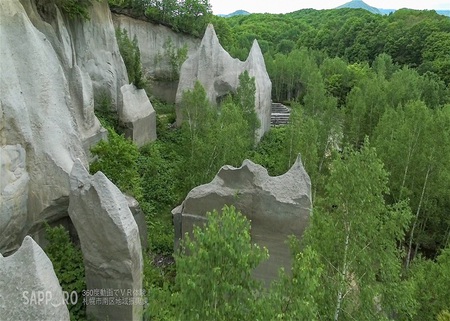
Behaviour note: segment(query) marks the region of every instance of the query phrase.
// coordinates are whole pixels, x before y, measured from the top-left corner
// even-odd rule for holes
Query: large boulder
[[[25,165],[26,158],[25,151],[22,146],[18,145],[13,146],[7,145],[0,148],[0,236],[0,252],[7,253],[13,252],[18,246],[23,238],[23,233],[27,219],[27,210],[28,190],[29,176],[26,170]]]
[[[207,28],[199,48],[196,53],[192,55],[183,63],[180,73],[180,78],[176,96],[177,108],[177,124],[181,126],[182,118],[182,112],[179,104],[185,91],[193,89],[196,82],[199,81],[205,89],[210,102],[215,105],[224,96],[231,92],[235,92],[239,84],[239,77],[243,72],[247,70],[250,76],[255,77],[256,90],[255,97],[255,111],[260,121],[261,125],[256,134],[258,141],[265,132],[269,130],[270,126],[271,92],[272,85],[265,67],[264,59],[256,39],[251,49],[249,56],[245,62],[232,58],[220,44],[216,34],[211,23]]]
[[[255,277],[267,281],[275,279],[278,275],[278,268],[283,267],[288,271],[291,264],[291,255],[289,246],[286,242],[289,235],[301,237],[309,221],[311,209],[311,186],[310,179],[303,167],[299,156],[296,162],[289,171],[280,176],[274,177],[269,176],[265,168],[246,159],[240,168],[235,168],[231,166],[223,166],[215,177],[210,183],[199,186],[190,191],[181,205],[173,210],[175,231],[175,247],[177,247],[181,238],[187,233],[192,233],[194,225],[203,225],[207,213],[215,209],[219,210],[225,205],[233,205],[251,221],[251,231],[252,241],[268,249],[270,257],[268,261],[262,263],[255,271]]]
[[[70,196],[69,215],[78,232],[85,265],[86,280],[87,290],[93,290],[98,289],[111,290],[113,294],[114,304],[104,303],[87,306],[87,314],[99,320],[142,320],[142,304],[141,299],[143,266],[140,237],[138,227],[125,197],[120,191],[103,173],[99,172],[92,176],[87,171],[79,160],[76,160],[70,175],[70,181],[71,189]]]
[[[0,253],[0,311],[1,319],[7,321],[25,320],[70,321],[69,314],[61,287],[53,269],[52,263],[41,248],[30,236],[26,236],[20,248],[12,255],[8,257],[3,257]]]
[[[123,106],[119,113],[120,119],[125,128],[125,136],[130,138],[139,146],[141,146],[156,139],[156,114],[154,109],[148,98],[144,89],[137,89],[133,84],[122,86],[121,90],[123,98]]]

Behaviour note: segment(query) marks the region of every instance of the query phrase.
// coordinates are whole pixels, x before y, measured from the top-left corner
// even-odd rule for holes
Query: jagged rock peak
[[[42,249],[30,236],[26,236],[20,248],[12,255],[8,257],[3,257],[0,253],[0,311],[2,320],[35,320],[58,321],[69,321],[69,314],[59,282],[53,269],[52,263]]]
[[[252,240],[260,245],[268,248],[270,256],[269,260],[261,264],[255,271],[255,276],[266,281],[274,280],[278,274],[278,268],[283,267],[289,272],[291,256],[289,246],[285,243],[289,235],[295,235],[301,237],[309,221],[312,203],[311,198],[311,183],[299,156],[291,169],[281,176],[270,176],[265,168],[246,159],[240,168],[224,165],[211,182],[194,188],[188,194],[183,203],[172,211],[174,220],[175,236],[175,247],[179,245],[179,240],[184,236],[186,232],[191,233],[194,225],[202,225],[205,221],[207,212],[222,209],[224,205],[233,205],[251,221]]]
[[[116,290],[120,293],[118,299],[138,301],[142,288],[142,277],[143,269],[142,252],[138,227],[128,205],[126,198],[114,184],[100,171],[91,176],[80,161],[76,160],[70,175],[70,200],[68,212],[72,221],[78,232],[85,266],[87,290],[104,288]],[[102,319],[107,318],[112,321],[126,320],[135,321],[142,319],[142,305],[138,303],[131,305],[87,305],[87,313],[96,319]]]
[[[256,91],[255,96],[255,111],[260,121],[261,126],[256,135],[258,141],[265,132],[269,130],[270,126],[271,92],[272,85],[269,77],[267,73],[264,61],[261,51],[257,42],[254,42],[249,56],[245,62],[232,58],[229,54],[220,44],[212,24],[208,24],[203,39],[197,51],[186,60],[181,67],[179,84],[176,96],[177,110],[177,125],[180,126],[182,122],[182,115],[180,103],[184,92],[193,89],[196,82],[199,81],[205,89],[209,101],[214,105],[224,96],[231,92],[235,92],[239,84],[239,77],[246,69],[249,73],[249,75],[255,78]]]

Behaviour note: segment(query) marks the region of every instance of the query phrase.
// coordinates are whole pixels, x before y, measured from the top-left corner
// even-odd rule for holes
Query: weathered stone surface
[[[145,215],[136,199],[128,195],[124,195],[128,203],[131,213],[132,213],[138,227],[140,236],[141,245],[144,250],[148,248],[148,235],[147,224],[146,220]]]
[[[74,105],[64,63],[59,58],[47,36],[35,27],[21,3],[17,0],[0,1],[0,96],[3,113],[1,121],[3,125],[0,135],[3,142],[9,145],[19,144],[25,147],[27,152],[26,165],[30,178],[29,187],[27,227],[31,227],[39,220],[49,219],[54,215],[61,214],[60,206],[67,208],[69,185],[68,174],[72,166],[73,159],[78,157],[87,162],[73,111],[82,107]],[[50,29],[49,25],[41,21],[42,25]]]
[[[29,176],[27,208],[28,214],[21,235],[31,233],[39,243],[38,237],[43,221],[54,222],[67,215],[69,188],[69,174],[73,165],[73,160],[79,158],[87,167],[89,156],[89,148],[107,135],[101,126],[94,114],[94,95],[101,93],[111,97],[114,106],[119,110],[122,106],[122,94],[119,88],[128,83],[126,70],[118,48],[110,12],[106,1],[94,1],[90,9],[90,19],[86,21],[78,19],[68,19],[53,5],[54,10],[44,18],[39,14],[34,0],[9,0],[0,2],[0,145],[14,145],[19,144],[25,148],[27,153],[26,166]]]
[[[210,24],[206,30],[200,46],[195,54],[191,55],[183,64],[181,68],[179,84],[176,97],[176,102],[180,103],[184,91],[193,89],[196,81],[199,81],[205,89],[208,97],[211,103],[216,104],[219,99],[228,93],[236,91],[239,84],[239,75],[246,70],[249,72],[250,76],[255,77],[256,88],[255,99],[255,110],[262,125],[256,134],[259,140],[262,136],[270,127],[271,89],[271,82],[266,70],[263,56],[256,40],[254,42],[248,58],[245,62],[233,58],[222,48],[212,25]],[[177,124],[180,125],[182,120],[182,113],[178,103],[177,110]]]
[[[129,208],[127,200],[117,187],[109,181],[103,173],[99,172],[92,176],[88,173],[80,161],[76,160],[70,175],[70,183],[71,189],[70,196],[69,215],[78,232],[84,259],[86,274],[87,289],[111,289],[119,290],[118,298],[126,300],[139,298],[137,293],[142,290],[142,271],[143,267],[141,247],[138,227]],[[87,305],[87,313],[97,319],[120,320],[142,320],[142,304],[116,305]]]
[[[1,319],[7,321],[26,320],[69,321],[69,314],[59,282],[56,276],[51,262],[44,252],[34,240],[30,237],[26,236],[20,248],[12,255],[8,257],[3,257],[0,253],[0,313]]]
[[[144,89],[137,89],[133,84],[122,86],[121,90],[123,97],[123,106],[119,113],[120,120],[125,127],[125,136],[130,138],[139,146],[141,146],[156,139],[156,113],[148,98]]]
[[[289,246],[285,243],[289,235],[301,237],[309,221],[311,206],[311,198],[310,179],[303,167],[299,157],[290,170],[281,176],[273,177],[269,176],[266,169],[246,159],[240,168],[236,168],[229,166],[222,167],[216,176],[210,183],[199,186],[190,191],[183,203],[173,210],[175,231],[175,241],[177,246],[180,239],[186,232],[192,232],[194,224],[199,225],[205,221],[206,212],[222,209],[224,205],[233,205],[251,221],[251,231],[252,241],[268,248],[270,257],[268,261],[261,264],[255,271],[255,276],[266,281],[276,279],[279,267],[284,267],[288,272],[291,262],[291,256]]]
[[[7,253],[11,252],[18,248],[23,237],[27,216],[28,185],[29,181],[29,176],[26,170],[25,165],[26,158],[25,151],[20,145],[11,146],[11,145],[0,147],[0,241],[0,252]]]
[[[173,79],[173,66],[170,61],[170,57],[169,52],[177,53],[180,49],[187,48],[187,55],[190,56],[195,53],[200,44],[200,39],[181,33],[176,33],[169,28],[165,26],[131,18],[125,15],[112,13],[112,16],[115,27],[126,30],[132,39],[136,35],[141,54],[141,60],[145,77],[151,80],[149,82],[150,91],[153,96],[171,103],[175,103],[175,99],[178,83],[178,79]]]

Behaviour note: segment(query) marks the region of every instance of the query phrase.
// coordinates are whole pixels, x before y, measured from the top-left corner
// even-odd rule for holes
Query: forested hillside
[[[97,115],[110,133],[110,138],[91,149],[96,158],[89,170],[101,170],[121,189],[138,199],[148,221],[150,250],[146,255],[144,285],[149,303],[143,316],[147,320],[388,320],[450,321],[450,62],[450,19],[429,11],[400,10],[386,17],[357,9],[323,10],[303,10],[284,15],[254,14],[224,18],[212,16],[208,0],[158,1],[109,0],[114,8],[200,37],[207,23],[213,22],[222,45],[234,56],[244,60],[255,38],[260,43],[272,84],[272,100],[288,104],[291,109],[289,125],[271,129],[258,144],[254,145],[255,118],[252,109],[255,89],[254,80],[243,72],[237,92],[224,98],[216,111],[200,84],[183,95],[182,106],[187,116],[179,129],[171,125],[175,119],[174,106],[156,100],[152,102],[158,114],[158,140],[139,149],[120,134],[121,129],[108,101],[97,102]],[[280,277],[267,288],[251,277],[251,271],[271,253],[250,244],[250,223],[232,207],[219,208],[209,215],[209,223],[184,241],[181,252],[173,253],[173,231],[171,209],[180,204],[192,187],[209,182],[223,164],[239,166],[246,157],[266,167],[271,175],[280,175],[290,168],[299,153],[311,179],[313,194],[313,207],[310,225],[302,239],[291,239],[293,264],[291,271],[280,271]],[[130,54],[129,70],[139,64],[135,42],[128,41]],[[146,79],[135,79],[144,89]]]

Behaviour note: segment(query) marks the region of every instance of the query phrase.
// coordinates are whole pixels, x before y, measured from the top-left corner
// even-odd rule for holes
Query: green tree
[[[322,307],[318,305],[323,299],[323,295],[326,290],[321,284],[321,279],[324,269],[319,257],[318,253],[308,246],[301,251],[300,242],[292,237],[291,242],[291,247],[293,255],[293,261],[291,271],[291,275],[284,274],[282,270],[280,274],[279,280],[274,281],[266,298],[267,313],[271,320],[320,320],[320,312]]]
[[[182,100],[180,106],[183,117],[183,121],[181,129],[183,152],[185,159],[184,166],[180,167],[180,175],[186,175],[184,190],[185,192],[189,191],[192,187],[202,184],[210,180],[217,170],[210,158],[214,158],[213,154],[218,147],[216,144],[218,132],[218,116],[217,112],[210,104],[205,91],[201,84],[197,81],[193,89],[183,93]]]
[[[323,301],[319,302],[322,318],[336,320],[371,320],[382,319],[383,315],[393,313],[406,317],[414,312],[414,299],[408,283],[401,281],[401,260],[397,245],[405,237],[405,231],[410,219],[410,213],[404,203],[389,207],[383,198],[388,191],[387,184],[388,176],[376,154],[375,149],[366,141],[359,152],[347,147],[331,164],[331,172],[326,184],[323,199],[316,200],[310,229],[305,240],[319,256],[324,267],[324,271],[321,283],[326,290]]]
[[[416,321],[430,321],[439,320],[445,316],[449,316],[448,312],[444,311],[449,308],[450,296],[450,289],[448,285],[450,281],[450,247],[447,247],[440,253],[435,262],[430,260],[417,260],[412,266],[411,279],[416,283],[419,306],[417,314],[413,320]]]
[[[252,271],[260,262],[268,257],[267,250],[260,249],[257,245],[251,244],[250,223],[246,218],[233,207],[225,206],[219,214],[216,210],[207,214],[207,222],[203,228],[198,226],[194,227],[193,236],[186,235],[182,243],[181,253],[176,256],[177,271],[176,284],[180,289],[178,298],[179,320],[255,320],[259,313],[258,304],[262,290],[262,284],[254,280],[251,275]]]
[[[253,141],[257,130],[260,126],[260,122],[257,115],[255,111],[255,97],[256,89],[255,78],[249,76],[248,71],[244,71],[239,77],[239,85],[235,97],[235,103],[239,106],[242,111],[243,118],[247,124],[247,137],[250,137],[251,141]],[[253,142],[250,144],[253,145]]]
[[[415,214],[407,242],[408,251],[406,264],[408,265],[419,249],[434,252],[445,244],[450,226],[447,217],[449,202],[450,184],[448,179],[450,171],[447,160],[450,156],[450,134],[449,130],[450,114],[444,110],[432,110],[426,107],[423,102],[409,102],[405,107],[387,110],[375,131],[375,145],[387,169],[391,174],[390,180],[391,198],[394,201],[409,199],[410,206]]]
[[[128,32],[124,28],[122,31],[119,27],[116,31],[116,37],[120,52],[125,64],[127,71],[129,81],[135,85],[139,89],[143,88],[145,84],[145,81],[143,77],[141,60],[140,55],[140,51],[137,39],[135,34],[132,41],[128,36]]]

